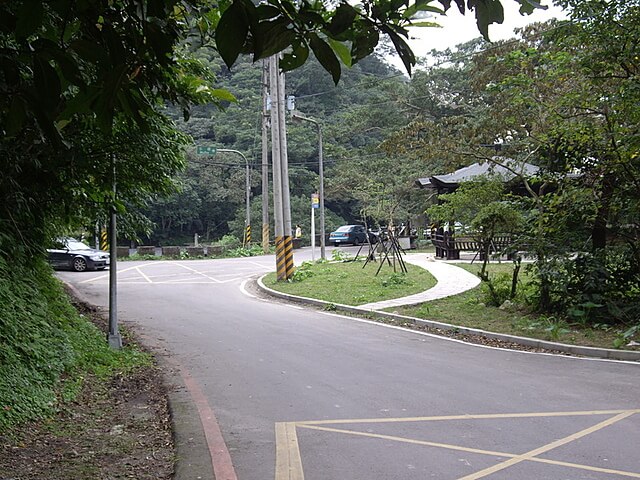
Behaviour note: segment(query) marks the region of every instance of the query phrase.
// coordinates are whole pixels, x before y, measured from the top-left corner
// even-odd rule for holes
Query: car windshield
[[[91,248],[83,243],[79,241],[73,239],[69,239],[65,241],[67,248],[70,250],[91,250]]]
[[[342,226],[337,229],[336,232],[347,232],[351,231],[352,227],[353,226],[346,225],[348,226]]]

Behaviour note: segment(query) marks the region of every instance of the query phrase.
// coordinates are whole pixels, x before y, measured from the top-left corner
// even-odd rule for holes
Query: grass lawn
[[[488,305],[484,286],[480,286],[458,295],[413,306],[391,308],[386,311],[419,318],[438,321],[450,324],[495,332],[572,344],[608,348],[614,348],[614,342],[620,337],[620,331],[612,327],[605,325],[593,328],[535,314],[517,306],[502,309]],[[432,276],[419,267],[408,265],[409,273],[405,276],[394,274],[392,268],[385,266],[376,278],[375,273],[379,263],[369,263],[364,270],[361,262],[312,264],[302,268],[309,273],[301,273],[302,280],[294,282],[277,282],[273,273],[265,277],[265,285],[276,290],[295,295],[323,300],[328,302],[355,305],[410,295],[431,288],[435,283]],[[490,263],[489,270],[491,277],[502,274],[510,276],[512,271],[512,263]],[[480,264],[459,263],[458,266],[476,274],[480,268]],[[523,265],[520,275],[520,290],[530,281]]]
[[[298,268],[298,276],[302,280],[290,282],[277,282],[275,272],[265,276],[264,283],[267,287],[290,294],[318,299],[338,304],[357,305],[405,296],[420,292],[433,287],[436,283],[434,277],[427,271],[418,267],[407,264],[408,274],[402,274],[398,266],[395,273],[393,267],[385,263],[377,277],[376,272],[380,265],[380,262],[369,262],[363,269],[364,261],[350,262],[306,264]]]

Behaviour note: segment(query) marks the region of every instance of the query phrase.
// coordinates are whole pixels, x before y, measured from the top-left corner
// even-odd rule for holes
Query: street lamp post
[[[246,206],[245,233],[245,238],[248,242],[250,238],[250,233],[247,236],[247,232],[250,232],[250,227],[251,220],[250,211],[250,192],[251,188],[250,177],[250,169],[249,165],[248,160],[245,155],[241,152],[237,150],[229,149],[217,149],[216,152],[230,153],[234,153],[240,155],[243,159],[245,163],[246,178],[245,185]]]
[[[321,255],[321,259],[326,260],[325,243],[325,222],[324,199],[324,184],[323,161],[323,146],[322,127],[320,122],[302,115],[296,111],[292,111],[292,117],[293,119],[305,121],[315,124],[318,132],[319,152],[319,198],[320,220],[320,235]]]
[[[111,204],[110,209],[109,234],[110,238],[109,243],[110,260],[109,273],[109,303],[108,332],[107,339],[110,347],[118,350],[122,348],[122,339],[118,329],[117,300],[117,242],[116,219],[116,210],[115,205]],[[113,201],[115,204],[116,196],[116,162],[115,155],[111,155],[113,178]]]

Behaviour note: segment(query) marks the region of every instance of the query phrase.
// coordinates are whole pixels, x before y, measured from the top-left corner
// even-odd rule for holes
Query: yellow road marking
[[[541,458],[537,456],[591,434],[640,412],[640,408],[630,410],[604,410],[557,412],[497,414],[458,415],[442,416],[364,419],[345,419],[276,423],[276,480],[300,480],[304,478],[296,431],[297,427],[320,431],[375,438],[413,444],[499,457],[505,457],[509,460],[459,479],[460,480],[477,480],[522,462],[528,461],[632,478],[640,478],[640,473],[592,466]],[[455,420],[493,419],[526,418],[580,416],[595,416],[597,415],[615,415],[597,424],[523,454],[516,454],[471,448],[455,445],[419,440],[401,437],[320,426],[329,424],[398,423]]]
[[[275,480],[304,480],[304,476],[298,442],[295,422],[289,422],[285,423],[276,423],[276,461]]]
[[[543,453],[545,453],[558,447],[567,444],[613,424],[636,413],[635,411],[626,411],[586,429],[538,448],[512,458],[502,463],[461,478],[458,480],[476,480],[524,461],[532,459]],[[636,478],[640,478],[639,474]]]
[[[428,446],[470,453],[494,456],[499,457],[506,457],[512,459],[519,459],[523,455],[465,447],[454,445],[419,440],[387,435],[339,429],[301,424],[297,424],[298,427],[308,429],[360,436],[369,437],[418,445]],[[529,457],[518,461],[529,461],[566,467],[602,473],[613,474],[634,478],[640,478],[640,473],[597,467],[592,466],[541,458]],[[463,479],[477,478],[469,476]],[[576,439],[572,437],[567,443]]]
[[[401,437],[363,432],[310,425],[302,424],[297,424],[298,427],[308,429],[359,436],[375,438],[425,446],[429,446],[453,450],[502,457],[516,457],[516,454],[512,454],[501,452],[478,449],[448,444],[412,439]]]
[[[586,465],[576,464],[568,462],[558,461],[548,459],[538,458],[532,458],[527,460],[529,461],[573,468],[601,473],[612,474],[629,477],[630,478],[640,478],[640,473],[597,467]]]
[[[553,412],[529,413],[486,414],[470,414],[443,416],[410,417],[390,418],[358,419],[342,419],[311,421],[295,422],[300,426],[305,425],[348,424],[371,423],[394,423],[411,422],[434,421],[460,420],[479,419],[527,418],[548,417],[579,416],[608,415],[614,415],[622,413],[640,413],[640,409],[633,409],[631,410],[605,410],[583,411]]]

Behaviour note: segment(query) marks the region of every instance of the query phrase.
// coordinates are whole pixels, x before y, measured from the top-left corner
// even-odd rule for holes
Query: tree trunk
[[[517,293],[517,285],[519,273],[521,266],[522,257],[518,256],[514,260],[514,269],[512,273],[512,280],[510,296],[511,299],[514,299]]]
[[[603,176],[601,191],[600,200],[592,229],[592,252],[594,253],[603,251],[606,249],[608,236],[607,225],[609,218],[611,201],[614,190],[614,179],[612,174],[608,173]]]
[[[546,256],[544,252],[539,250],[537,253],[540,287],[539,310],[543,312],[549,311],[551,304],[551,283],[547,269],[546,260]]]

